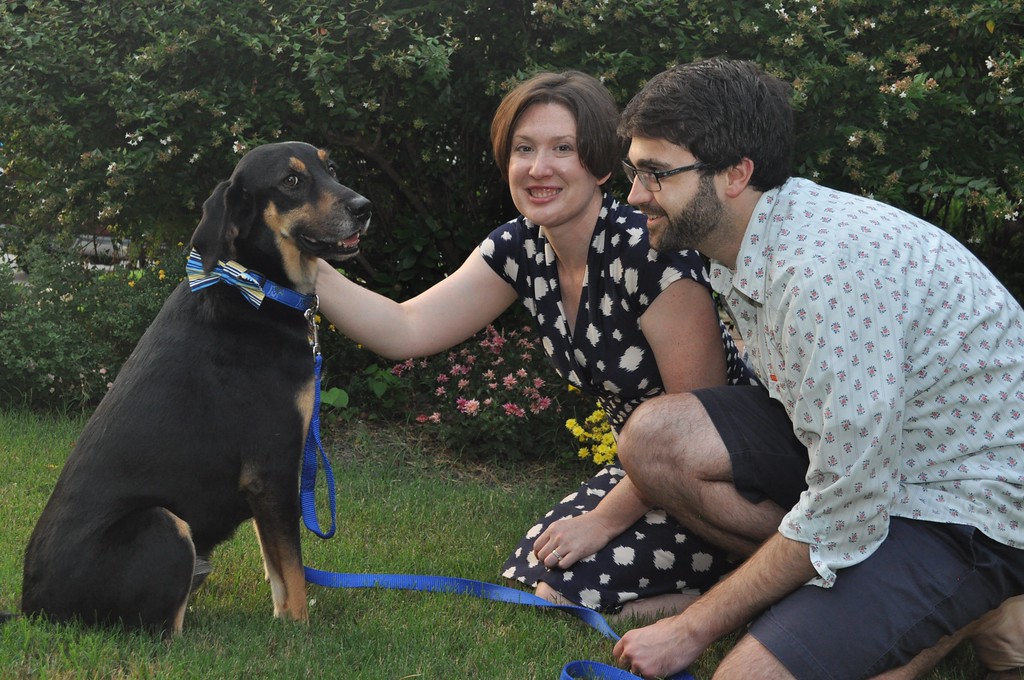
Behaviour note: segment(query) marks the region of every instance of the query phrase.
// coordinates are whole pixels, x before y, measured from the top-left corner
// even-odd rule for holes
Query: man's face
[[[723,218],[724,208],[718,195],[714,175],[702,175],[696,170],[661,178],[661,190],[652,191],[644,186],[639,177],[633,183],[628,202],[647,216],[651,246],[658,250],[700,249],[716,231]],[[633,137],[628,154],[629,161],[640,171],[662,171],[694,164],[697,160],[688,150],[666,141],[639,137]],[[646,183],[652,188],[657,189],[657,183],[650,179]]]

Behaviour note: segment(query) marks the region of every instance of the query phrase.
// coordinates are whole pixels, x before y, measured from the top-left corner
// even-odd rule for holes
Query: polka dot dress
[[[530,529],[504,564],[502,576],[535,588],[538,581],[544,581],[570,601],[606,613],[615,612],[630,601],[668,593],[700,593],[707,590],[735,565],[724,552],[689,533],[661,509],[653,509],[597,553],[574,564],[568,569],[548,569],[538,561],[532,549],[534,541],[551,522],[582,514],[594,508],[600,500],[625,474],[619,467],[607,466],[566,497]]]
[[[641,331],[639,319],[660,293],[677,280],[687,278],[708,286],[702,258],[695,250],[659,253],[650,248],[644,217],[606,193],[590,246],[588,265],[574,327],[570,328],[562,305],[555,252],[539,228],[522,216],[494,230],[479,248],[490,267],[512,285],[535,320],[545,352],[560,375],[599,402],[617,432],[640,401],[664,393],[654,354]],[[543,580],[569,600],[604,612],[615,611],[628,601],[671,592],[702,592],[733,567],[724,553],[694,537],[661,510],[653,510],[597,553],[566,570],[545,568],[532,552],[533,542],[550,522],[588,512],[623,477],[622,469],[608,466],[563,500],[528,531],[502,569],[504,577],[532,586]],[[748,384],[754,382],[724,324],[721,329],[729,383]]]

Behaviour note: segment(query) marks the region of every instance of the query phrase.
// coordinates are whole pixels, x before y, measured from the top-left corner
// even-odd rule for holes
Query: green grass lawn
[[[213,554],[214,572],[189,603],[184,634],[168,644],[148,635],[47,624],[22,618],[0,627],[0,678],[175,678],[308,677],[405,679],[418,678],[557,678],[564,663],[578,658],[612,663],[611,642],[570,615],[478,600],[466,596],[375,590],[336,590],[309,586],[310,622],[306,625],[274,621],[269,589],[263,580],[259,550],[251,526],[245,525]],[[304,531],[304,558],[310,566],[332,571],[433,574],[500,582],[499,567],[526,527],[588,474],[589,468],[564,462],[492,465],[440,456],[410,430],[355,426],[325,428],[324,438],[337,480],[339,529],[335,538],[323,541]],[[0,610],[17,610],[20,595],[23,552],[29,535],[84,420],[0,411]],[[975,680],[979,671],[968,648],[963,648],[930,677],[934,680]],[[691,670],[701,680],[708,678],[727,647],[725,642],[708,651]]]

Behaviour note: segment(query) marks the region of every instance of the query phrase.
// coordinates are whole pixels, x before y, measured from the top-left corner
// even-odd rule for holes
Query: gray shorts
[[[891,517],[888,536],[875,553],[859,564],[838,571],[834,587],[826,589],[811,585],[803,586],[757,618],[748,630],[799,680],[859,679],[871,677],[909,663],[918,653],[935,645],[942,637],[954,633],[1014,595],[1024,593],[1024,551],[998,543],[972,527]]]
[[[905,664],[946,635],[954,633],[1010,597],[1024,593],[1024,551],[1000,544],[971,527],[892,517],[887,538],[872,555],[859,564],[839,571],[834,587],[803,586],[770,608],[750,625],[750,632],[799,680],[814,680],[866,678]],[[754,503],[767,498],[789,510],[806,487],[807,451],[795,437],[785,410],[760,387],[729,386],[695,391],[729,450],[737,489]]]

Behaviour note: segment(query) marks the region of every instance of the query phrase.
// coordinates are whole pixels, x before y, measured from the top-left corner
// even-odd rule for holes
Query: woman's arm
[[[726,384],[726,359],[719,318],[709,290],[694,280],[681,279],[673,283],[660,294],[640,318],[641,329],[654,352],[666,394]]]
[[[445,350],[470,337],[497,317],[517,299],[516,290],[493,271],[476,248],[458,270],[416,297],[400,303],[378,294],[351,281],[325,262],[320,260],[317,287],[321,311],[340,332],[374,352],[391,359],[425,356]]]

